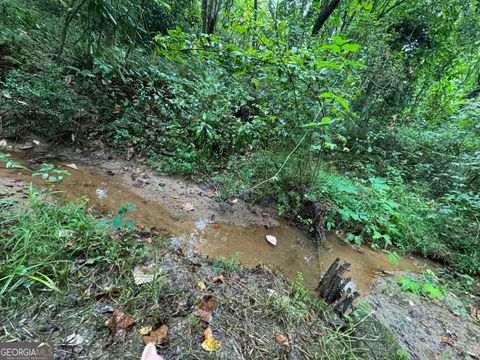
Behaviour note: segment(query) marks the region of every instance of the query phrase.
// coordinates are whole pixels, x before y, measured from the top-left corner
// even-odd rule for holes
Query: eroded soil
[[[402,346],[413,359],[425,360],[450,359],[480,359],[480,321],[475,321],[469,314],[462,315],[454,313],[455,309],[453,305],[456,300],[454,294],[447,294],[444,300],[424,300],[413,294],[400,291],[394,279],[403,274],[397,274],[393,277],[377,278],[372,291],[363,298],[372,306],[376,318],[386,327],[395,334]]]

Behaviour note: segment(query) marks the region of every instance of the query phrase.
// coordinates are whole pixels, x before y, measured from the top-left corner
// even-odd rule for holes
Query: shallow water
[[[277,265],[289,278],[294,279],[299,271],[303,274],[306,286],[311,289],[315,288],[320,276],[337,257],[351,264],[349,275],[357,288],[365,293],[372,286],[374,274],[379,271],[397,271],[401,270],[420,271],[423,267],[435,265],[425,260],[413,257],[401,257],[398,266],[391,262],[386,254],[366,247],[357,248],[331,234],[319,249],[304,233],[282,221],[278,227],[268,229],[263,226],[244,227],[225,223],[216,223],[208,219],[179,221],[173,218],[170,212],[160,204],[145,198],[136,193],[125,185],[94,167],[78,166],[78,170],[63,168],[71,172],[73,176],[68,176],[59,184],[52,186],[56,190],[61,191],[60,195],[69,200],[85,199],[90,207],[114,215],[122,202],[133,202],[137,209],[133,212],[129,212],[126,217],[133,220],[137,226],[143,226],[147,228],[155,227],[175,242],[182,244],[186,248],[197,249],[215,258],[223,257],[227,259],[234,255],[238,263],[246,265],[255,265],[260,263]],[[28,173],[10,169],[0,169],[0,176],[27,182],[33,181],[36,185],[45,184],[39,177],[32,178]],[[266,235],[274,235],[277,239],[277,245],[273,246],[266,241]]]

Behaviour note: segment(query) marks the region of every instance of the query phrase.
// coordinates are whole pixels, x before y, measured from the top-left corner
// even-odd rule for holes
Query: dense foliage
[[[303,210],[304,201],[322,202],[328,209],[325,227],[345,230],[347,239],[358,244],[366,241],[377,247],[417,252],[445,261],[471,275],[480,273],[480,174],[480,4],[475,0],[292,1],[188,0],[172,1],[144,0],[5,0],[0,5],[0,111],[3,136],[18,137],[32,131],[53,140],[86,144],[100,135],[120,152],[132,147],[161,172],[182,172],[221,184],[222,196],[250,196],[253,200],[266,197],[276,200],[281,213],[309,226],[313,221]]]

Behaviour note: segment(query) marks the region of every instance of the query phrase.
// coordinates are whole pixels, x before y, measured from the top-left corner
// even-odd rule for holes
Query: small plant
[[[398,279],[398,282],[401,287],[401,291],[410,292],[419,296],[423,296],[432,299],[443,299],[444,295],[444,291],[437,285],[435,281],[436,277],[432,270],[428,269],[423,275],[421,279],[417,280],[413,279],[409,277],[402,277]]]
[[[215,272],[220,273],[224,273],[228,276],[230,276],[234,273],[237,268],[237,263],[236,259],[241,255],[237,253],[233,255],[227,260],[222,257],[218,259],[214,259],[213,262],[213,268]]]
[[[54,165],[52,164],[42,164],[42,166],[33,173],[32,172],[32,176],[41,176],[43,180],[47,180],[52,183],[57,183],[62,181],[66,175],[71,175],[68,171],[64,170],[56,169]]]
[[[16,161],[11,160],[11,154],[4,153],[0,153],[0,162],[4,162],[7,169],[15,168],[18,169],[29,170],[25,166],[20,163]]]
[[[125,219],[124,217],[127,212],[134,211],[136,210],[136,206],[132,203],[125,202],[120,205],[116,215],[111,222],[111,227],[112,225],[113,229],[117,231],[121,229],[132,230],[134,230],[136,226],[134,222],[133,221],[129,219]]]

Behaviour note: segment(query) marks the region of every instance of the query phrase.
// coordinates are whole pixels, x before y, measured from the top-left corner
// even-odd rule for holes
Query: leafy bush
[[[1,90],[2,99],[0,103],[0,110],[7,114],[7,124],[13,136],[25,130],[33,130],[50,138],[75,134],[81,128],[85,109],[88,105],[87,98],[79,95],[66,82],[58,68],[53,68],[37,73],[33,73],[21,70],[13,70],[9,72]]]

